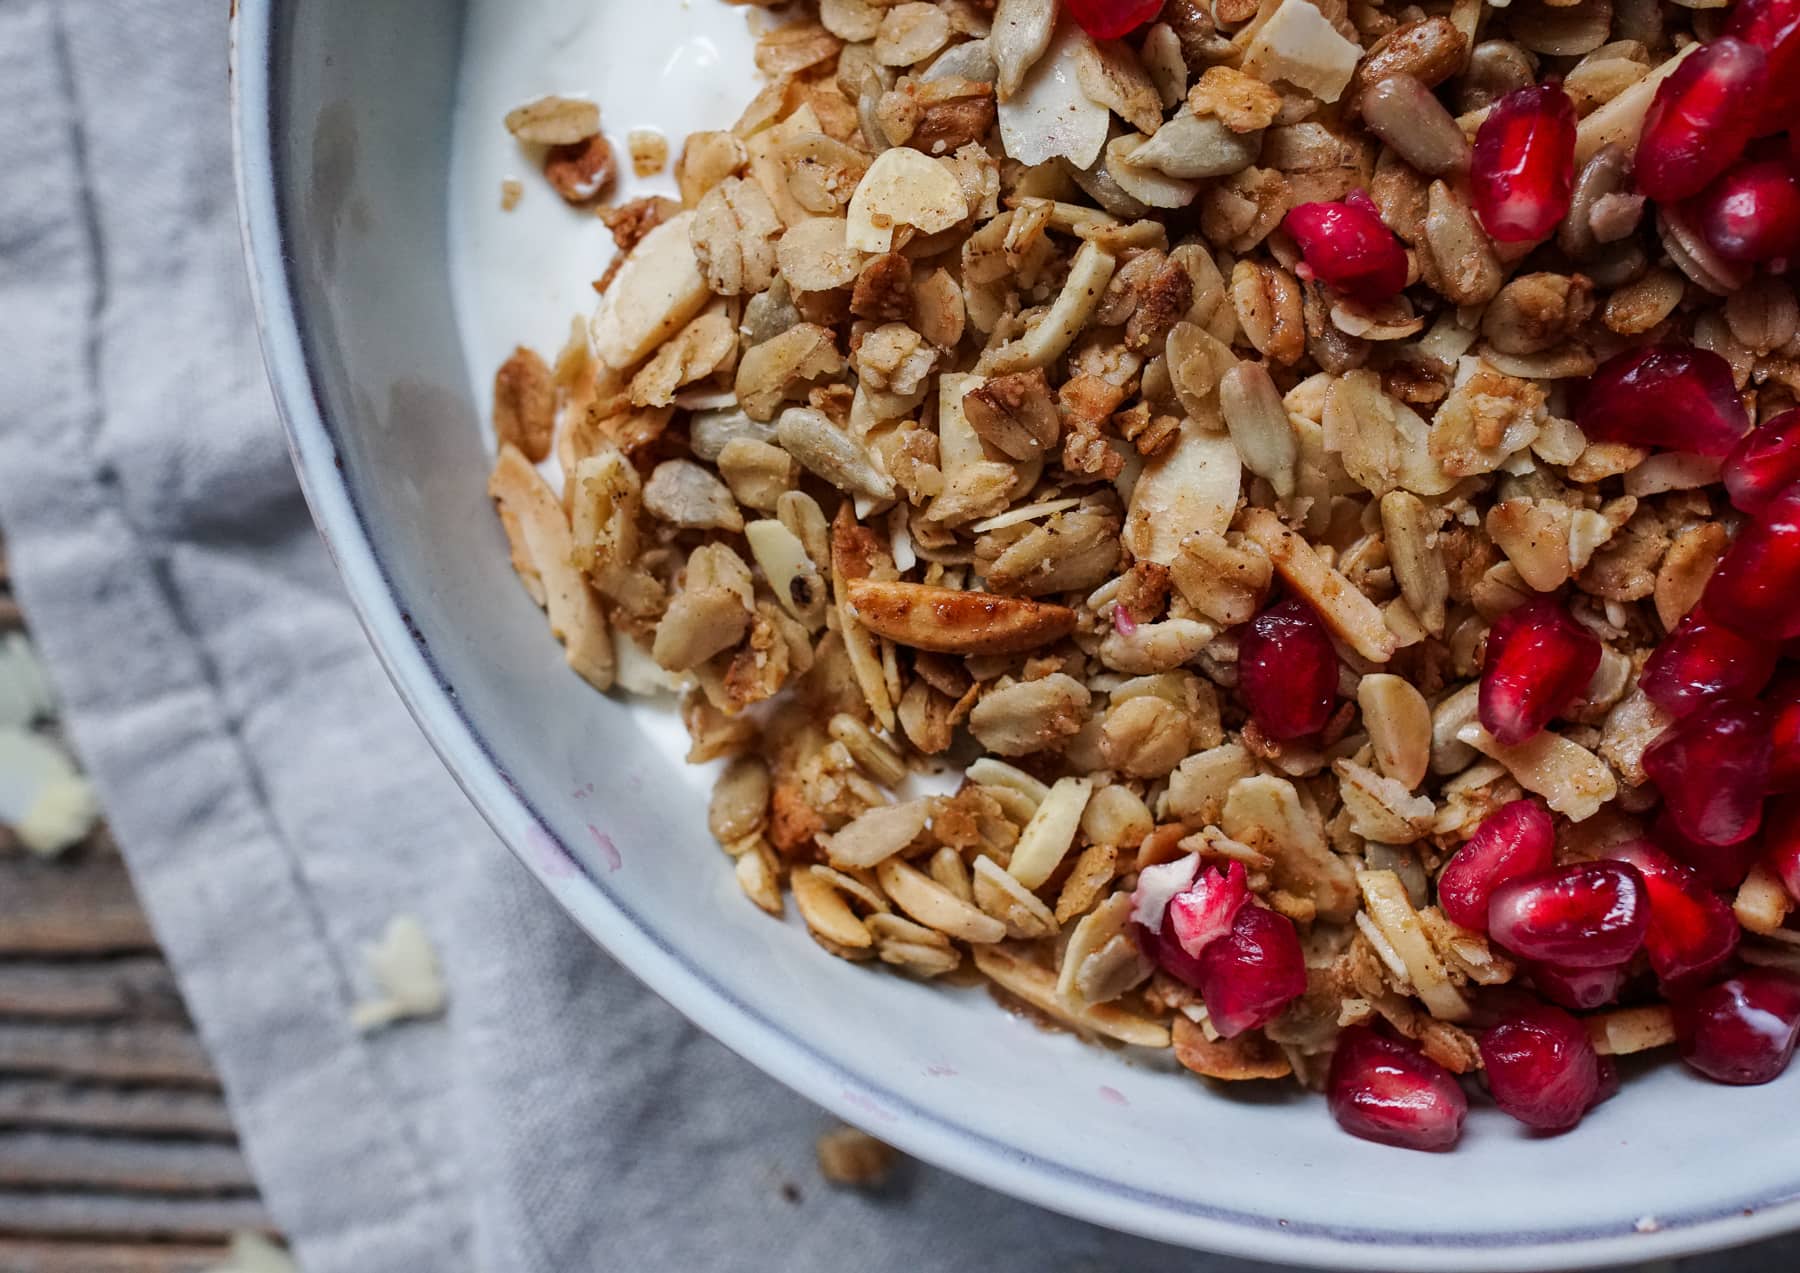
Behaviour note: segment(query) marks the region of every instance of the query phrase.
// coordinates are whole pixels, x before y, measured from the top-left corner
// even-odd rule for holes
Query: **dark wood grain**
[[[0,1189],[69,1187],[137,1193],[216,1195],[253,1192],[255,1183],[236,1145],[192,1140],[111,1137],[46,1131],[0,1132]]]
[[[72,1082],[58,1079],[8,1078],[0,1075],[0,1129],[41,1128],[110,1133],[143,1133],[226,1140],[235,1138],[229,1111],[221,1094],[204,1090],[120,1087],[109,1084]]]
[[[227,1239],[239,1231],[272,1232],[272,1225],[260,1201],[252,1197],[209,1198],[120,1195],[70,1191],[0,1191],[0,1238],[68,1236],[92,1240],[134,1241]]]
[[[198,1037],[182,1026],[164,1023],[56,1024],[0,1022],[0,1073],[46,1075],[137,1083],[216,1087],[218,1082]]]
[[[59,955],[154,951],[156,941],[137,903],[122,861],[109,856],[85,854],[72,861],[44,862],[17,853],[0,856],[0,955]]]
[[[130,1244],[0,1239],[0,1269],[8,1273],[204,1273],[222,1263],[230,1251],[223,1243],[203,1244]]]
[[[64,1020],[103,1020],[125,1018],[154,1021],[187,1021],[186,1013],[172,974],[159,958],[134,956],[88,962],[0,962],[0,1016]]]

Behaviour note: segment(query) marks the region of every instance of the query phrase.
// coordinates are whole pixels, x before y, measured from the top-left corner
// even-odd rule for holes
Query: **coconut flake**
[[[351,1021],[359,1030],[370,1030],[405,1019],[426,1018],[442,1015],[447,997],[437,957],[421,922],[411,914],[394,915],[378,943],[364,947],[365,964],[381,993],[376,998],[357,1003],[352,1009]]]
[[[1299,87],[1328,103],[1337,101],[1347,86],[1363,53],[1361,46],[1339,34],[1322,12],[1307,0],[1285,0],[1255,35],[1245,52],[1241,69],[1267,82],[1284,81]]]
[[[1002,144],[1008,156],[1030,167],[1064,156],[1080,169],[1093,167],[1106,141],[1111,115],[1106,107],[1091,100],[1079,86],[1079,65],[1092,42],[1074,22],[1061,22],[1046,55],[1034,65],[1016,94],[997,106]]]
[[[1132,919],[1154,932],[1160,931],[1168,904],[1173,898],[1191,887],[1200,870],[1200,857],[1196,852],[1169,863],[1144,868],[1139,874],[1137,886],[1132,895]]]

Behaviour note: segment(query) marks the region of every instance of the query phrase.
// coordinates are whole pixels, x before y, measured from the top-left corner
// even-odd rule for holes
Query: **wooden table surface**
[[[214,1073],[110,838],[103,829],[59,859],[44,862],[25,853],[0,828],[0,1273],[196,1273],[223,1260],[228,1239],[236,1231],[273,1232],[240,1150]],[[0,556],[0,630],[18,626]]]

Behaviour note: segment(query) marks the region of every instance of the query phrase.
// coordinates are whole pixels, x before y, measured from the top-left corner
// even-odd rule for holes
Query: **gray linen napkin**
[[[1112,1235],[914,1164],[875,1196],[825,1189],[812,1165],[813,1139],[831,1120],[692,1028],[586,940],[501,847],[455,789],[394,697],[366,646],[299,497],[265,387],[238,257],[225,107],[224,4],[173,0],[0,0],[0,509],[18,589],[139,887],[221,1073],[268,1205],[311,1273],[621,1269],[1071,1271],[1145,1267],[1221,1271],[1249,1266]],[[350,1027],[350,1006],[370,993],[359,952],[399,911],[419,914],[445,957],[449,1015],[364,1036]],[[1738,1269],[1792,1267],[1792,1245],[1736,1258]]]

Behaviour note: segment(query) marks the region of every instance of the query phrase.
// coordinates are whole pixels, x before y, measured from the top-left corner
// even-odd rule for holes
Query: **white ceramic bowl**
[[[1178,1243],[1265,1259],[1379,1270],[1564,1268],[1671,1256],[1800,1227],[1800,1132],[1790,1114],[1800,1075],[1760,1090],[1716,1087],[1667,1064],[1630,1077],[1624,1092],[1564,1138],[1538,1140],[1490,1108],[1476,1111],[1461,1149],[1441,1157],[1379,1147],[1339,1133],[1318,1098],[1288,1093],[1228,1097],[1161,1063],[1080,1045],[1000,1012],[982,993],[939,990],[838,961],[746,904],[704,826],[704,797],[665,717],[594,694],[571,674],[512,572],[483,487],[489,458],[483,385],[514,339],[554,351],[612,249],[598,221],[569,214],[530,180],[519,212],[498,212],[500,177],[533,175],[499,122],[505,108],[545,91],[593,92],[617,143],[627,128],[657,124],[678,141],[691,128],[726,126],[753,89],[743,11],[712,0],[428,0],[245,0],[236,23],[235,71],[243,210],[267,358],[307,494],[378,652],[425,731],[484,815],[577,921],[664,997],[740,1054],[814,1100],[924,1159],[1060,1211]]]

